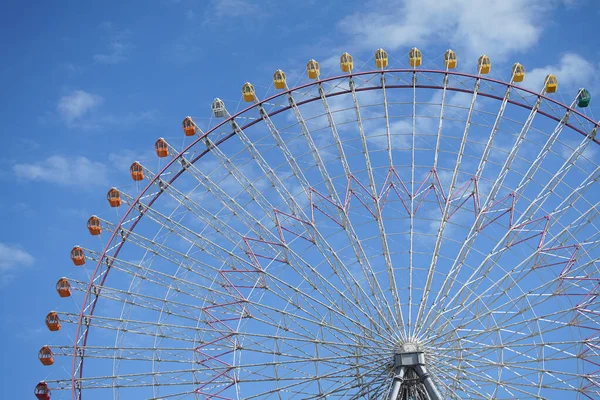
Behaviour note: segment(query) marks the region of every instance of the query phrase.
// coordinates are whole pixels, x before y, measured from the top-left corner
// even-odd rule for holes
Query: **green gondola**
[[[591,96],[589,92],[585,89],[581,89],[577,98],[577,105],[578,107],[583,108],[588,107],[589,104],[591,100]]]

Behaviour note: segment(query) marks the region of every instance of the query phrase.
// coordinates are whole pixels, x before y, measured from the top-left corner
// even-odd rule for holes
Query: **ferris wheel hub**
[[[408,340],[410,341],[403,342],[396,345],[395,350],[395,354],[407,353],[422,352],[424,351],[424,347],[423,344],[415,340]]]
[[[406,398],[402,389],[403,385],[413,385],[412,380],[408,377],[415,376],[423,387],[429,399],[438,400],[442,398],[431,376],[427,371],[425,353],[422,344],[414,341],[408,341],[396,346],[394,357],[394,364],[395,372],[389,400],[404,400]]]

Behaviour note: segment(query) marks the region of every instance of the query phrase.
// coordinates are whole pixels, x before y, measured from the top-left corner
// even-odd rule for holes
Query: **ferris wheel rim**
[[[145,187],[133,198],[125,212],[115,227],[98,258],[85,293],[78,319],[72,356],[72,366],[71,381],[72,399],[80,400],[82,396],[82,390],[76,387],[76,374],[82,379],[87,340],[89,332],[89,324],[79,340],[86,310],[90,310],[88,314],[92,319],[99,296],[110,269],[105,272],[98,285],[98,293],[92,293],[92,288],[100,267],[104,263],[109,264],[111,259],[117,257],[127,238],[123,238],[117,246],[113,242],[122,226],[147,192],[160,180],[163,173],[175,163],[183,159],[183,155],[216,130],[248,112],[280,97],[292,94],[297,91],[333,81],[368,75],[384,75],[390,73],[410,73],[441,74],[475,79],[501,85],[506,88],[513,88],[552,103],[567,112],[573,113],[593,125],[595,129],[600,128],[600,121],[595,121],[589,117],[572,107],[546,95],[520,86],[513,83],[492,78],[479,74],[466,73],[447,69],[394,68],[346,73],[312,81],[292,88],[287,88],[261,100],[257,100],[248,106],[223,119],[205,132],[198,136],[188,145],[166,163],[164,167],[153,176]],[[456,92],[469,93],[474,93],[474,89],[455,88],[446,86],[410,84],[406,85],[384,85],[388,89],[427,89],[438,90],[443,89]],[[212,147],[204,150],[189,161],[192,165],[212,151]],[[323,94],[326,98],[353,93],[351,89]],[[237,134],[233,131],[214,143],[214,147],[217,147]],[[266,114],[270,117],[289,110],[293,106],[288,105]],[[170,185],[185,171],[187,167],[183,167],[166,182]],[[144,215],[143,211],[131,221],[132,225],[129,230],[133,231],[138,223]],[[319,95],[297,102],[298,106],[322,99]],[[378,90],[383,90],[381,85],[372,87],[356,88],[355,92]],[[479,91],[478,95],[501,101],[503,97]],[[531,110],[533,106],[507,99],[508,103]],[[160,197],[163,191],[159,190],[150,200],[146,206],[150,207]],[[564,125],[584,136],[589,135],[568,122]],[[560,118],[537,109],[539,114],[558,122]],[[262,119],[256,119],[240,127],[242,130],[259,123]],[[591,141],[600,146],[600,139],[592,138]],[[107,253],[114,249],[114,254],[109,257]],[[88,300],[92,294],[96,295],[88,304]],[[85,348],[79,355],[78,348]]]

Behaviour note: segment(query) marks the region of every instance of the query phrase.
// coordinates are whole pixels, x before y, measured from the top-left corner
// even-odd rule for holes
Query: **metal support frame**
[[[153,218],[166,228],[173,228],[173,233],[185,239],[193,242],[194,246],[210,249],[214,258],[231,262],[230,258],[240,257],[236,254],[227,254],[227,250],[222,248],[217,243],[213,243],[205,239],[199,243],[195,241],[197,234],[183,226],[169,216],[162,215],[152,208],[152,205],[161,194],[166,193],[179,202],[183,207],[197,215],[204,215],[199,207],[194,207],[193,202],[183,194],[174,189],[171,183],[186,170],[190,173],[193,169],[188,167],[210,151],[219,156],[215,150],[224,139],[215,143],[208,139],[207,135],[228,123],[234,124],[234,119],[257,105],[253,105],[228,118],[200,136],[180,153],[159,172],[150,178],[148,185],[134,198],[127,199],[129,207],[116,225],[110,231],[111,235],[102,252],[94,252],[86,250],[88,258],[96,262],[89,283],[78,283],[76,289],[85,292],[80,312],[72,315],[73,323],[77,325],[75,336],[75,342],[72,348],[72,372],[70,382],[73,399],[80,399],[82,390],[84,353],[88,350],[87,356],[94,357],[94,348],[87,345],[90,323],[92,317],[96,321],[106,321],[106,324],[94,324],[96,328],[113,329],[120,329],[120,322],[116,320],[109,323],[109,319],[95,315],[96,303],[99,298],[109,298],[117,296],[120,300],[125,294],[103,286],[110,270],[119,270],[134,274],[138,265],[127,263],[118,258],[121,248],[126,241],[146,250],[153,250],[166,260],[177,261],[184,261],[193,260],[191,256],[185,255],[157,241],[148,242],[133,232],[141,217]],[[470,243],[481,229],[490,223],[483,218],[489,218],[493,216],[492,221],[506,214],[510,214],[510,222],[509,226],[511,234],[521,234],[521,239],[514,242],[507,240],[513,245],[539,236],[543,236],[548,230],[548,222],[540,233],[538,229],[531,234],[532,219],[544,203],[548,194],[552,192],[558,181],[564,178],[590,142],[597,142],[596,137],[597,125],[591,134],[587,134],[583,141],[550,182],[532,203],[525,216],[513,223],[514,203],[523,190],[518,190],[516,194],[509,195],[513,203],[509,207],[496,210],[496,214],[490,214],[497,205],[501,205],[502,201],[496,199],[497,189],[477,211],[479,224],[474,224],[477,228],[465,243]],[[536,268],[551,267],[555,265],[560,265],[562,270],[561,275],[562,279],[571,279],[581,281],[594,278],[587,278],[572,271],[576,253],[579,249],[579,244],[569,244],[563,237],[567,232],[567,226],[559,235],[545,241],[541,240],[533,257],[543,259],[534,263]],[[403,384],[409,375],[414,373],[418,375],[427,392],[430,399],[441,399],[434,382],[428,374],[424,362],[411,365],[397,365],[392,386],[392,394],[397,387],[396,396],[390,399],[397,399]],[[553,223],[559,219],[590,186],[590,182],[595,182],[598,175],[598,169],[588,179],[580,184],[551,214]],[[598,284],[594,280],[593,289],[587,297],[575,292],[562,294],[581,298],[574,310],[581,315],[598,316],[600,312],[591,308],[589,304],[597,295]],[[539,113],[557,121],[559,125],[549,139],[549,144],[553,144],[563,127],[567,126],[580,134],[586,135],[584,131],[568,123],[568,118],[571,113],[585,120],[593,122],[575,110],[571,104],[562,120],[557,119],[540,111]],[[223,270],[219,276],[225,284],[221,290],[221,296],[236,297],[244,297],[235,292],[235,288],[241,289],[242,285],[237,285],[232,282],[232,270]],[[208,142],[210,148],[183,164],[184,156],[196,143],[201,141]],[[540,162],[548,151],[546,145],[523,180],[522,184],[526,185],[533,174],[540,167]],[[447,88],[447,81],[448,75],[463,77],[471,75],[445,71],[421,70],[420,73],[445,74],[444,93],[448,90],[462,91],[455,88]],[[168,329],[170,324],[135,321],[150,334],[155,330],[154,325],[163,329]],[[321,96],[298,103],[294,102],[288,107],[284,107],[272,113],[272,115],[290,109],[297,111],[298,106],[323,97],[327,98],[331,94],[321,94]],[[299,88],[290,89],[257,103],[260,108],[266,103],[279,96],[288,96],[293,100],[291,92],[314,84],[310,83]],[[243,276],[259,276],[263,274],[259,269],[246,270],[240,269],[234,273]],[[508,93],[512,87],[512,83],[507,86],[507,93],[503,98],[502,113],[507,102],[531,109],[531,107],[508,99]],[[599,343],[597,332],[590,335],[590,343],[586,351],[595,351]],[[384,81],[384,73],[377,70],[351,74],[349,79],[360,76],[367,76],[380,72]],[[258,119],[241,128],[233,126],[234,132],[228,138],[235,135],[242,136],[244,127],[252,125],[262,119]],[[357,245],[355,250],[361,255],[361,266],[368,266],[361,247]],[[225,308],[225,303],[219,303],[217,307],[212,307],[210,312],[205,306],[202,310],[208,315],[220,307]],[[493,137],[492,133],[482,160],[485,164]],[[323,250],[327,249],[327,242],[316,234],[317,242],[321,244]],[[417,199],[414,188],[407,196],[406,200],[413,201]],[[339,79],[341,77],[333,77],[318,81],[319,85]],[[600,240],[586,243],[586,250],[600,244]],[[294,199],[284,192],[279,195],[293,204]],[[494,258],[498,257],[503,254],[505,247],[494,251]],[[253,262],[237,258],[235,261],[246,266]],[[216,218],[210,223],[223,227],[223,222]],[[480,95],[502,101],[501,97],[488,94]],[[157,284],[163,285],[162,276],[156,275]],[[292,162],[295,174],[303,171]],[[309,184],[302,177],[301,181],[305,190]],[[407,87],[414,89],[419,86],[414,79],[412,85]],[[461,256],[457,259],[459,265],[455,272],[460,268],[460,263],[465,260]],[[547,102],[559,104],[553,100],[541,95]],[[406,72],[406,70],[387,70],[385,73],[396,72]],[[182,162],[182,168],[177,172],[177,161]],[[360,90],[369,90],[380,89],[375,87],[360,88]],[[430,320],[428,314],[423,320],[423,326]],[[425,355],[421,352],[415,352],[417,359]],[[306,224],[305,230],[312,233],[310,224]],[[349,228],[351,239],[355,238],[350,225]],[[270,115],[264,112],[263,119],[270,119]],[[386,84],[383,80],[382,87],[385,95]],[[394,87],[404,87],[401,85],[388,85],[387,88]],[[407,357],[412,353],[406,352],[399,354]],[[411,219],[416,210],[411,206]],[[590,385],[598,385],[590,377]],[[487,81],[501,83],[487,78],[480,78]],[[213,323],[212,319],[206,319],[205,324]],[[256,256],[255,252],[250,249],[248,254]],[[276,252],[274,247],[266,245],[270,250]],[[218,393],[213,393],[212,397],[220,398]],[[254,187],[248,186],[246,190],[253,191]],[[452,200],[454,196],[448,196],[448,203]],[[388,123],[386,98],[386,123]],[[490,266],[498,260],[491,259]],[[167,178],[168,172],[172,172],[172,177]],[[213,186],[213,182],[207,182],[207,186]],[[420,331],[417,323],[414,331]],[[517,140],[515,147],[519,146],[521,142]],[[582,225],[592,220],[583,220]],[[385,200],[387,196],[387,190],[385,196],[379,195]],[[270,204],[265,204],[265,208],[271,208]],[[281,224],[273,213],[277,224]],[[557,261],[552,261],[550,256],[555,257]],[[256,161],[262,166],[262,159]],[[151,191],[158,186],[158,192]],[[336,259],[333,263],[338,264],[340,260]],[[366,296],[369,301],[378,301],[370,298]],[[534,115],[539,105],[535,105]],[[183,310],[184,305],[176,305]],[[277,179],[273,174],[267,176]],[[327,172],[323,171],[324,176],[328,176]],[[142,203],[142,199],[146,200],[147,204]],[[454,285],[454,278],[449,284]],[[187,339],[187,334],[180,337]],[[86,388],[91,386],[87,381]],[[442,99],[442,115],[444,101]],[[65,355],[69,354],[65,347]],[[390,136],[388,126],[388,141]],[[250,146],[250,152],[255,150]],[[390,187],[396,191],[396,186]],[[166,281],[164,285],[170,285]],[[353,95],[356,90],[352,89]],[[299,122],[304,120],[300,117]],[[524,238],[526,233],[530,234]],[[496,123],[493,132],[495,133]],[[466,297],[465,302],[470,298]],[[180,311],[183,317],[184,312]],[[263,172],[272,172],[268,170]],[[311,197],[311,206],[313,201]]]
[[[412,343],[406,343],[398,349],[394,356],[394,365],[395,373],[390,393],[389,400],[406,400],[402,395],[401,390],[409,371],[413,371],[419,379],[424,388],[429,400],[441,400],[442,397],[426,367],[425,356],[424,352],[419,349],[418,346]]]

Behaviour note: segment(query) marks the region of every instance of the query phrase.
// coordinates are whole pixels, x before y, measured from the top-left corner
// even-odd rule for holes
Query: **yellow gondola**
[[[384,49],[380,48],[376,50],[375,55],[375,64],[377,68],[381,68],[382,69],[388,66],[388,55],[387,53]]]
[[[280,69],[276,70],[273,76],[273,83],[276,89],[285,89],[286,87],[286,76],[284,72]]]
[[[243,85],[242,89],[242,93],[244,101],[249,102],[253,102],[256,98],[255,94],[255,90],[252,84],[248,82],[247,82]]]
[[[544,86],[545,84],[545,92],[548,93],[552,93],[556,92],[558,84],[558,82],[556,76],[552,74],[550,74],[546,76]]]
[[[478,72],[481,74],[487,74],[490,72],[491,68],[491,61],[490,59],[487,55],[483,54],[485,55],[480,56],[478,60]]]
[[[525,74],[525,69],[523,65],[519,63],[515,63],[513,66],[512,71],[512,80],[515,82],[522,82],[524,78]]]
[[[415,47],[410,50],[409,55],[409,62],[411,67],[417,67],[421,66],[422,62],[422,54],[420,50]]]
[[[312,59],[307,63],[306,67],[307,73],[309,78],[312,79],[318,79],[318,78],[320,74],[320,67],[318,62],[313,59]]]
[[[447,69],[451,69],[456,68],[457,62],[457,56],[456,54],[453,50],[449,49],[444,53],[444,62],[445,66]]]
[[[349,53],[345,52],[341,55],[340,60],[340,67],[343,72],[351,73],[353,69],[353,59],[352,57]]]

